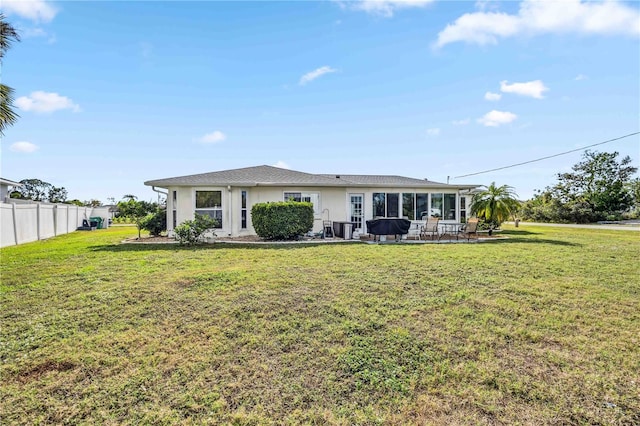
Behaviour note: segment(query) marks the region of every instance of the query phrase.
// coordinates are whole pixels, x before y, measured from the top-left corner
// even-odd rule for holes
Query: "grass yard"
[[[95,232],[78,232],[46,241],[1,249],[0,411],[2,424],[449,424],[573,424],[640,424],[640,232],[535,227],[506,228],[507,239],[478,244],[261,246],[217,245],[193,248],[162,245],[119,245],[120,240],[136,234],[135,228],[121,227]]]

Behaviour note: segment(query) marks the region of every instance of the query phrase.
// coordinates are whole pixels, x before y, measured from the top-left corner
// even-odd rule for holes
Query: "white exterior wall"
[[[459,221],[460,196],[456,190],[444,190],[439,188],[363,187],[309,187],[301,186],[279,187],[258,186],[248,187],[225,187],[205,186],[201,187],[168,187],[169,194],[167,212],[168,230],[172,230],[171,216],[173,207],[172,191],[177,190],[177,224],[193,219],[195,211],[195,191],[222,191],[222,208],[223,228],[215,231],[218,236],[256,235],[251,220],[251,209],[254,204],[267,202],[284,201],[284,192],[318,193],[320,197],[320,214],[315,214],[313,231],[318,232],[322,231],[323,220],[339,221],[350,221],[350,194],[364,194],[364,221],[373,219],[373,193],[380,192],[400,194],[400,202],[399,211],[402,212],[402,193],[441,193],[456,194],[456,221]],[[247,229],[241,229],[241,194],[243,190],[247,191]],[[469,207],[467,204],[467,218]],[[431,201],[429,196],[429,209]]]
[[[191,220],[194,218],[195,206],[195,190],[190,187],[187,188],[181,187],[177,189],[177,223],[178,225],[187,220]]]
[[[0,184],[0,200],[5,200],[8,196],[8,190],[9,186],[5,184]]]
[[[253,205],[257,203],[280,201],[284,201],[284,192],[318,193],[320,196],[320,214],[314,214],[314,220],[313,231],[318,232],[322,231],[323,220],[346,220],[347,210],[347,194],[344,188],[304,187],[293,187],[252,187],[247,189],[248,193],[248,215],[247,234],[255,235],[255,232],[251,224],[250,210]],[[240,218],[240,198],[238,198],[238,222]],[[240,191],[237,196],[240,197]]]

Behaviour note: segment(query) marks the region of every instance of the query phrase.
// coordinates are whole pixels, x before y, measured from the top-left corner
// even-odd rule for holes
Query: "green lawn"
[[[509,239],[477,244],[234,246],[220,244],[194,248],[163,245],[119,245],[120,240],[137,232],[129,227],[79,233],[1,250],[0,412],[2,424],[342,424],[640,424],[640,232],[534,227],[530,225],[503,231]]]

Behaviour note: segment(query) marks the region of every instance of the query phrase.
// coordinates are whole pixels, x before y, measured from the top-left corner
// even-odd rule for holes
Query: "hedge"
[[[287,202],[274,202],[254,204],[251,211],[253,227],[258,235],[262,238],[269,240],[289,240],[294,239],[312,230],[313,226],[313,203],[305,202],[285,201]]]

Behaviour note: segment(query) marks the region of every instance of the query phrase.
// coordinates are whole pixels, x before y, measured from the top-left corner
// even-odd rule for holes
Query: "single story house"
[[[208,215],[218,220],[217,236],[233,236],[255,235],[251,219],[251,207],[257,203],[292,200],[312,202],[314,207],[314,232],[323,231],[324,220],[352,222],[354,231],[366,232],[365,221],[377,217],[402,217],[412,220],[421,220],[424,215],[439,216],[443,221],[458,222],[467,218],[471,191],[479,185],[453,185],[400,176],[370,175],[313,174],[264,165],[258,166],[146,181],[144,184],[167,196],[167,227],[170,234],[176,226],[186,220],[193,219],[195,213]],[[167,192],[156,189],[161,188]]]
[[[0,177],[0,202],[8,202],[10,193],[15,189],[24,186],[20,182],[16,182],[11,180]]]

